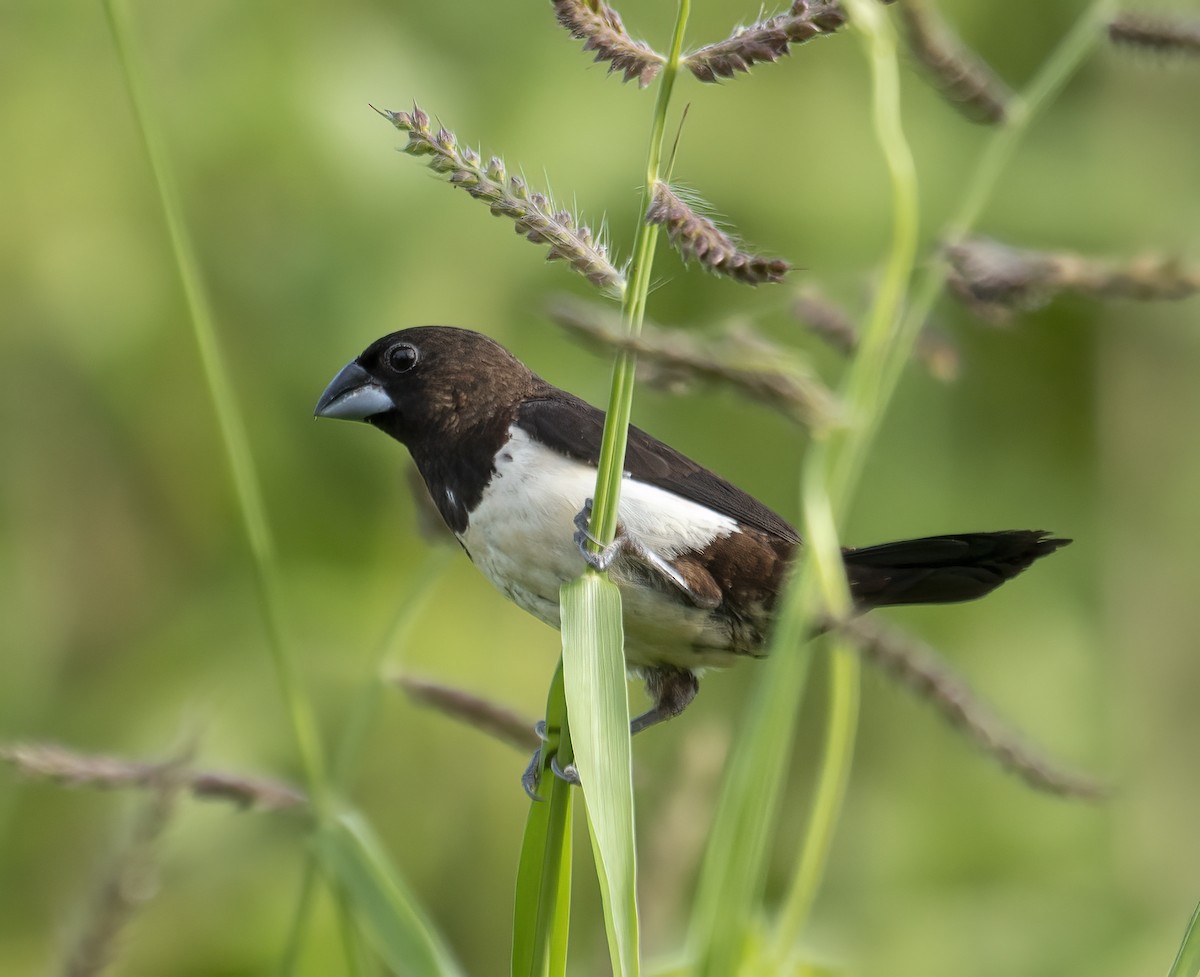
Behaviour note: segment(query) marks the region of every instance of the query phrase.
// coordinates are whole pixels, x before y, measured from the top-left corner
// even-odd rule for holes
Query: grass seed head
[[[833,33],[846,23],[846,16],[837,0],[795,0],[788,12],[736,30],[730,37],[692,52],[684,57],[683,62],[696,78],[703,82],[715,82],[723,78],[731,78],[738,72],[748,72],[755,63],[772,63],[790,52],[790,45],[805,42],[821,35]]]
[[[734,239],[710,219],[699,214],[665,183],[660,182],[655,185],[651,204],[645,216],[646,223],[663,226],[672,244],[685,260],[693,259],[712,272],[751,285],[769,282],[779,283],[792,266],[784,260],[769,258],[743,250]]]
[[[596,241],[590,228],[576,230],[577,220],[569,212],[556,209],[547,195],[530,191],[525,180],[518,175],[509,176],[501,158],[492,155],[484,165],[480,152],[461,146],[455,134],[444,126],[433,131],[429,115],[415,105],[411,112],[376,110],[409,137],[404,151],[414,156],[429,157],[428,167],[474,198],[487,203],[492,214],[513,220],[517,232],[533,243],[550,246],[549,260],[563,260],[595,285],[618,294],[624,290],[625,274],[612,264],[603,243]]]
[[[898,7],[904,26],[904,36],[914,57],[924,68],[931,82],[947,101],[971,121],[987,124],[1000,124],[1007,118],[1012,93],[987,64],[955,37],[940,17],[921,0],[907,0]]]
[[[639,87],[645,88],[659,72],[666,59],[643,42],[634,40],[627,32],[618,13],[601,0],[553,0],[558,21],[574,38],[585,40],[584,51],[595,51],[595,62],[609,62],[609,73],[621,71],[626,82],[637,78]]]
[[[1194,57],[1200,55],[1200,20],[1154,16],[1130,12],[1118,14],[1110,23],[1108,30],[1110,40],[1115,44],[1146,49],[1167,54],[1178,54]]]

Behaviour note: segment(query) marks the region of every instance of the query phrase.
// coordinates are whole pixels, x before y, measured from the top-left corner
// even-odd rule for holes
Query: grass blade
[[[580,774],[595,863],[599,879],[613,971],[622,977],[636,977],[640,970],[636,889],[636,861],[628,702],[624,660],[620,593],[615,585],[591,571],[561,588],[564,683],[576,766]]]
[[[338,884],[347,897],[369,940],[393,973],[405,977],[459,977],[462,971],[418,905],[369,825],[361,816],[351,812],[330,820],[314,835],[314,846],[326,875]]]
[[[284,621],[287,617],[282,605],[274,545],[244,420],[221,354],[210,305],[165,144],[149,100],[149,87],[142,74],[142,63],[121,0],[106,0],[105,7],[139,128],[153,174],[204,375],[230,469],[244,531],[251,553],[260,606],[266,623],[269,648],[314,806],[320,815],[327,803],[328,787],[323,751],[312,706],[300,683],[293,651],[285,637]]]
[[[1198,905],[1190,920],[1182,943],[1167,977],[1197,977],[1200,973],[1200,905]]]

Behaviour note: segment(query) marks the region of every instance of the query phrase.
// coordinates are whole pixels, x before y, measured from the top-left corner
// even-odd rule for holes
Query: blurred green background
[[[1097,808],[1032,794],[945,727],[930,710],[868,671],[858,759],[828,878],[811,927],[812,954],[858,973],[931,977],[1164,974],[1200,892],[1200,709],[1200,301],[1140,305],[1067,299],[996,329],[944,301],[936,319],[961,348],[961,377],[948,385],[911,369],[880,438],[844,535],[850,545],[956,530],[1047,527],[1077,543],[983,603],[890,615],[946,652],[984,698],[1055,756],[1112,779],[1116,796]],[[453,323],[489,332],[550,379],[596,402],[606,397],[609,363],[560,335],[542,313],[550,294],[590,288],[396,149],[405,140],[367,107],[421,105],[460,136],[609,226],[617,256],[629,256],[653,95],[607,77],[554,22],[550,4],[215,3],[132,3],[130,10],[259,468],[282,565],[290,631],[329,740],[336,736],[405,595],[436,573],[427,603],[388,666],[463,686],[537,716],[556,657],[557,635],[503,601],[458,553],[445,556],[418,534],[401,449],[367,428],[312,422],[312,405],[332,373],[376,336],[411,323]],[[48,739],[86,750],[156,758],[197,734],[202,766],[300,779],[266,648],[246,547],[154,188],[100,4],[6,1],[0,8],[0,430],[3,436],[0,523],[0,742]],[[690,271],[663,250],[650,316],[707,330],[738,319],[810,352],[832,381],[839,362],[787,316],[791,289],[810,282],[858,310],[889,234],[886,180],[869,127],[868,83],[860,47],[848,34],[797,50],[789,60],[717,87],[682,79],[676,105],[691,102],[675,172],[756,244],[801,266],[789,286],[751,290]],[[1015,244],[1124,256],[1153,250],[1200,258],[1200,67],[1101,47],[1029,137],[979,229]],[[512,887],[527,802],[517,783],[525,758],[386,690],[352,792],[471,974],[506,973]],[[186,802],[162,842],[159,889],[120,941],[116,974],[259,975],[275,967],[300,883],[302,820]],[[55,972],[140,798],[28,783],[0,769],[0,974]],[[710,678],[688,716],[636,742],[646,945],[652,956],[677,946],[723,755],[747,698],[753,665]],[[788,423],[724,390],[678,399],[642,391],[634,420],[794,517],[803,437]],[[905,116],[920,171],[927,244],[955,204],[988,132],[965,122],[908,71]],[[944,13],[1013,85],[1024,84],[1083,7],[1073,0],[1016,12],[1007,3],[945,2]],[[813,681],[771,887],[783,884],[803,823],[822,709]],[[573,973],[608,972],[595,886],[581,835]],[[756,16],[757,4],[696,0],[689,40],[701,44]],[[322,904],[307,942],[303,974],[339,973],[344,965],[329,906]],[[674,5],[664,1],[622,9],[631,31],[665,46]]]

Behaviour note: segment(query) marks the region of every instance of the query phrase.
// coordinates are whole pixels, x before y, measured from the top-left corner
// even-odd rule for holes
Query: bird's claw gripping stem
[[[580,512],[573,518],[576,531],[573,538],[585,562],[599,572],[606,572],[615,560],[625,548],[624,538],[620,536],[611,543],[605,545],[592,534],[589,527],[595,501],[589,497]],[[599,551],[592,550],[592,546],[599,547]]]
[[[521,777],[522,787],[532,801],[541,801],[545,799],[536,792],[540,784],[544,753],[553,739],[555,744],[553,750],[549,755],[549,766],[554,775],[569,785],[580,785],[580,779],[574,764],[560,765],[557,755],[558,729],[554,730],[552,736],[545,721],[536,722],[534,729],[535,733],[543,743],[533,754],[530,761]]]

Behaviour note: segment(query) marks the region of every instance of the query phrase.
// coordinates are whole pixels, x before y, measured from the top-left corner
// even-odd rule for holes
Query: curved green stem
[[[830,691],[826,732],[820,769],[800,856],[790,889],[780,912],[770,950],[770,956],[783,972],[790,972],[786,965],[795,949],[817,895],[825,870],[850,777],[859,712],[861,662],[855,650],[840,641],[832,651],[829,675]]]

